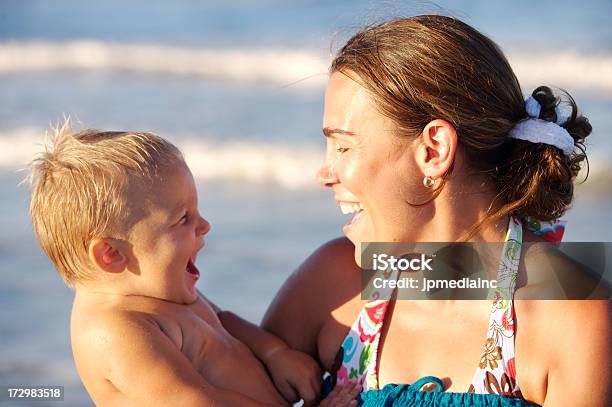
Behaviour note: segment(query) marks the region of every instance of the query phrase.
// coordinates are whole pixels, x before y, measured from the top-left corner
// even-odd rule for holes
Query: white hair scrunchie
[[[532,95],[525,101],[525,107],[529,117],[518,122],[511,130],[509,134],[511,138],[529,141],[533,143],[542,143],[552,145],[562,150],[565,155],[570,155],[574,149],[574,140],[565,128],[560,126],[567,121],[568,116],[562,113],[558,107],[556,108],[557,120],[556,122],[545,121],[538,118],[541,110],[541,105]]]

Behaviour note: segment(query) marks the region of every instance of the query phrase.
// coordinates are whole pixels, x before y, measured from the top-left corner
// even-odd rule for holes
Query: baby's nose
[[[205,219],[202,217],[200,217],[200,222],[196,231],[197,235],[204,235],[208,233],[210,231],[211,227],[210,223]]]

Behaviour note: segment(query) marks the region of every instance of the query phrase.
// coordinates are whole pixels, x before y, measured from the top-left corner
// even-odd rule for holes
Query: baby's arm
[[[314,405],[321,391],[321,373],[319,365],[309,356],[303,353],[290,349],[286,343],[276,336],[228,311],[221,311],[218,315],[225,329],[235,337],[247,345],[260,360],[265,363],[276,386],[283,396],[290,402],[295,402],[302,398],[305,406]]]
[[[136,405],[157,406],[175,405],[182,406],[243,406],[262,407],[266,404],[257,402],[237,393],[212,387],[193,367],[189,361],[163,332],[154,320],[129,313],[107,316],[97,323],[86,344],[82,337],[79,346],[88,346],[79,352],[85,358],[84,365],[97,370],[97,374],[109,381],[124,396]],[[92,397],[97,404],[102,404],[109,400],[100,400],[92,393]]]

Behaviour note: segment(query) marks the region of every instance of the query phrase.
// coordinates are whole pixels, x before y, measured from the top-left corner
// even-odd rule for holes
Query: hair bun
[[[584,140],[591,133],[592,128],[587,118],[579,114],[576,103],[569,93],[562,91],[564,98],[557,97],[549,86],[540,86],[533,91],[532,96],[540,105],[539,119],[558,123],[561,112],[559,108],[562,101],[572,109],[568,118],[562,117],[563,121],[560,126],[566,129],[573,139],[576,148],[571,155],[565,156],[559,149],[547,144],[535,144],[527,142],[512,143],[512,147],[507,153],[506,164],[499,167],[498,178],[504,201],[510,203],[510,207],[526,216],[545,221],[555,220],[562,216],[571,204],[573,197],[573,182],[586,158]]]
[[[532,97],[537,100],[541,107],[540,113],[538,117],[539,119],[553,122],[557,122],[558,118],[557,106],[559,105],[561,99],[555,96],[551,88],[547,86],[541,86],[532,91]]]

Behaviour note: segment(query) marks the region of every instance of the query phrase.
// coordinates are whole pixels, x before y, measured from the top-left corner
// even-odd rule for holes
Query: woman
[[[571,114],[564,114],[558,100],[547,86],[536,89],[525,104],[519,83],[501,51],[491,40],[458,19],[432,15],[392,20],[364,30],[352,37],[333,60],[325,100],[323,131],[327,139],[327,154],[317,177],[320,184],[332,189],[343,213],[356,213],[343,230],[345,237],[324,244],[289,278],[269,308],[262,325],[294,347],[315,357],[326,370],[336,373],[338,382],[362,382],[365,389],[378,389],[389,383],[413,383],[423,376],[436,376],[435,384],[450,392],[496,393],[545,405],[605,405],[612,402],[610,363],[611,324],[608,301],[499,301],[417,301],[365,301],[360,298],[361,279],[359,266],[361,242],[435,242],[472,241],[497,242],[559,240],[564,224],[556,221],[572,203],[572,183],[585,157],[583,144],[591,129],[587,119],[579,115],[570,96]],[[525,284],[514,292],[515,300],[531,290],[536,257],[519,251],[516,258],[505,259],[517,267],[504,269]],[[564,262],[553,252],[537,255]]]

